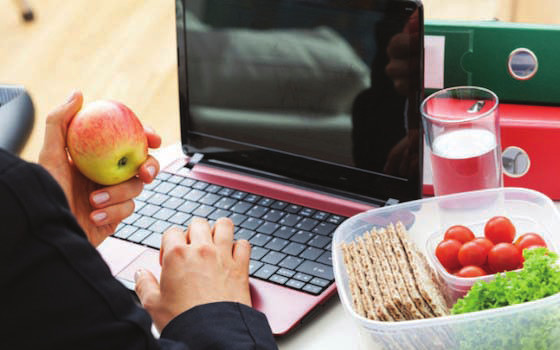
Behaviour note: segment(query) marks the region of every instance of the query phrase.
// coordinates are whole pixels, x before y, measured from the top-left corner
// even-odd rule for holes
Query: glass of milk
[[[421,108],[426,144],[430,152],[434,191],[435,195],[441,195],[483,189],[499,187],[503,185],[500,151],[500,135],[498,111],[499,98],[492,91],[478,87],[455,87],[439,91],[426,98],[422,104]]]

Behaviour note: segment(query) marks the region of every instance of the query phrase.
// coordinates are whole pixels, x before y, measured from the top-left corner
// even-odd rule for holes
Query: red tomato
[[[466,277],[464,278],[472,277],[476,277],[483,276],[487,275],[487,272],[482,268],[478,266],[465,266],[458,272],[455,275],[459,277]]]
[[[503,216],[497,216],[490,219],[486,224],[484,229],[485,237],[491,241],[495,244],[502,243],[512,243],[515,236],[515,228],[512,222],[507,218]]]
[[[449,271],[449,270],[453,271],[461,267],[458,258],[458,252],[462,245],[459,241],[451,239],[452,240],[445,240],[439,243],[437,247],[435,252],[436,256],[441,264]]]
[[[460,249],[458,253],[458,259],[462,266],[482,266],[486,262],[487,258],[488,250],[487,252],[486,247],[478,243],[472,241],[463,244]]]
[[[543,238],[539,235],[535,233],[527,233],[522,235],[515,241],[514,245],[516,245],[520,251],[527,248],[532,246],[536,246],[547,247],[546,243]]]
[[[474,239],[475,237],[472,231],[468,228],[464,226],[460,225],[456,225],[447,229],[447,230],[444,235],[444,240],[453,239],[460,241],[461,243],[465,243]]]
[[[476,243],[483,246],[485,250],[486,255],[487,255],[489,251],[494,245],[491,241],[486,238],[475,238],[472,242]]]
[[[510,243],[499,243],[494,246],[488,253],[488,263],[489,267],[493,272],[497,272],[510,271],[519,268],[521,261],[521,256],[520,251],[517,247]]]

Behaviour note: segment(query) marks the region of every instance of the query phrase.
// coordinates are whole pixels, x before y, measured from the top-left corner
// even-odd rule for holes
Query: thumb
[[[135,278],[135,291],[138,296],[140,301],[144,307],[149,312],[158,305],[161,297],[159,284],[156,278],[151,272],[144,269],[139,269],[141,270],[136,271],[134,278]]]
[[[47,116],[44,142],[43,149],[49,149],[49,154],[56,157],[61,156],[65,157],[57,159],[66,159],[66,153],[65,149],[66,145],[66,137],[68,126],[75,115],[81,108],[83,103],[83,97],[81,91],[74,91],[67,100],[67,102],[59,106]]]

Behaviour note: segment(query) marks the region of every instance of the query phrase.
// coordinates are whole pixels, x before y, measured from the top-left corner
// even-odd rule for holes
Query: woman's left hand
[[[114,233],[116,228],[121,221],[133,213],[134,209],[133,199],[141,193],[144,183],[152,182],[159,170],[159,162],[151,156],[140,166],[138,176],[119,184],[107,187],[96,184],[82,175],[72,162],[67,152],[66,145],[67,130],[71,120],[80,109],[83,103],[83,97],[81,92],[74,92],[66,103],[55,109],[47,118],[44,143],[39,158],[39,163],[49,171],[63,189],[72,211],[93,246],[98,246],[105,238]],[[158,148],[161,143],[161,138],[151,130],[145,129],[149,148]]]

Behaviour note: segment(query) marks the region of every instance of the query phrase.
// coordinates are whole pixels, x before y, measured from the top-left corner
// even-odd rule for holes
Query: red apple
[[[142,124],[133,112],[127,107],[119,102],[104,100],[100,100],[88,104],[81,109],[69,124],[67,135],[67,147],[74,163],[83,175],[95,182],[102,185],[112,185],[126,181],[137,174],[139,166],[147,159],[148,153],[147,139]]]

